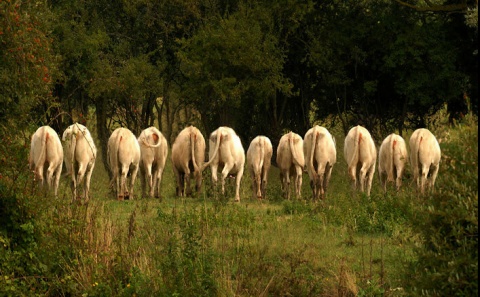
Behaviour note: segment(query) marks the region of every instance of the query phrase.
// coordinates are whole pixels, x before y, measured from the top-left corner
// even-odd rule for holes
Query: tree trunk
[[[98,138],[100,146],[100,150],[104,167],[109,176],[110,181],[113,177],[113,174],[107,161],[108,159],[107,152],[107,148],[109,136],[109,132],[107,128],[106,100],[107,99],[102,99],[98,98],[96,106],[97,130]],[[98,158],[98,153],[97,156]]]

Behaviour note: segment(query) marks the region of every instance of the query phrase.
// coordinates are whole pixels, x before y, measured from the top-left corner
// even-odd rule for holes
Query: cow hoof
[[[120,195],[117,197],[118,202],[119,201],[123,201],[124,200],[124,196]]]

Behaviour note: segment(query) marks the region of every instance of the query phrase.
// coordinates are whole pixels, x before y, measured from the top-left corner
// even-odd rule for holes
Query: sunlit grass
[[[91,199],[87,205],[70,204],[70,191],[67,179],[62,177],[59,199],[48,196],[34,202],[45,232],[41,248],[55,251],[55,267],[63,272],[56,285],[59,292],[69,291],[96,296],[101,295],[149,295],[284,296],[322,296],[373,295],[404,296],[404,265],[415,260],[414,248],[422,245],[423,238],[408,225],[418,207],[428,203],[428,197],[418,197],[410,176],[406,175],[402,189],[397,193],[391,184],[385,195],[375,174],[371,198],[352,190],[347,175],[343,152],[343,137],[337,134],[337,159],[325,202],[311,202],[311,192],[307,173],[303,176],[302,199],[286,201],[282,198],[278,168],[271,167],[266,200],[252,199],[251,178],[246,169],[241,185],[241,203],[234,202],[234,179],[228,178],[225,197],[212,187],[209,168],[205,169],[203,188],[197,197],[180,198],[175,196],[175,180],[169,159],[162,179],[162,199],[141,197],[140,180],[137,179],[134,200],[117,201],[111,191],[107,174],[100,159],[96,163],[91,186]],[[465,160],[451,156],[455,149],[448,143],[461,141],[459,132],[435,131],[441,140],[441,146],[447,148],[438,179],[438,192],[448,188],[443,183],[454,166],[464,166]]]
[[[106,282],[108,272],[102,281],[92,264],[103,262],[104,270],[113,274],[112,262],[118,261],[118,255],[122,255],[124,265],[137,268],[145,276],[152,279],[155,288],[160,290],[165,284],[160,275],[159,266],[165,265],[166,257],[181,257],[166,252],[168,244],[187,244],[182,226],[190,221],[196,225],[193,232],[199,236],[192,240],[206,249],[202,253],[214,255],[215,276],[219,285],[220,295],[258,295],[266,290],[278,294],[303,289],[305,294],[322,291],[325,295],[336,295],[339,291],[358,293],[359,287],[370,281],[375,282],[379,288],[397,286],[396,272],[400,270],[403,260],[412,256],[410,249],[411,241],[397,238],[403,236],[399,231],[394,240],[380,231],[367,232],[368,227],[358,226],[363,222],[357,221],[370,199],[359,193],[354,194],[347,179],[342,149],[337,140],[338,160],[334,168],[326,202],[312,202],[308,176],[304,173],[301,200],[284,201],[281,194],[278,169],[272,166],[267,191],[268,199],[260,201],[252,198],[250,174],[246,171],[241,184],[241,203],[233,202],[234,186],[233,180],[228,180],[225,198],[211,187],[209,168],[204,172],[204,182],[202,192],[195,198],[175,198],[175,180],[169,160],[162,179],[162,200],[141,197],[140,182],[137,178],[134,200],[118,201],[112,195],[107,175],[102,163],[98,159],[92,179],[91,192],[92,197],[87,207],[97,214],[88,230],[91,234],[87,243],[87,250],[94,253],[84,259],[93,258],[94,262],[86,261],[77,272],[79,282]],[[374,180],[372,199],[382,199],[383,195],[378,187],[378,180]],[[66,200],[70,192],[64,182],[61,189]]]

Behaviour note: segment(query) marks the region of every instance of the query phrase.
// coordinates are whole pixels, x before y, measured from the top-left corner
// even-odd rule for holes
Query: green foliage
[[[159,210],[159,217],[166,227],[161,231],[166,233],[166,241],[162,250],[163,255],[159,269],[162,273],[163,284],[164,286],[161,290],[161,294],[177,294],[181,296],[209,296],[216,295],[218,285],[214,277],[215,255],[211,250],[211,244],[208,240],[208,226],[209,220],[206,208],[194,209],[187,209],[179,215],[173,214],[166,214]]]
[[[0,1],[0,8],[0,121],[5,124],[12,119],[17,119],[15,124],[22,128],[26,127],[30,121],[45,121],[44,115],[36,112],[35,108],[45,105],[49,106],[52,104],[51,91],[53,81],[56,77],[56,56],[52,49],[52,39],[48,36],[50,21],[52,16],[45,3],[28,1]],[[28,117],[20,117],[20,115],[28,115]]]
[[[478,128],[469,115],[469,124],[462,124],[451,130],[443,132],[442,155],[441,173],[444,177],[440,181],[444,186],[434,194],[413,199],[425,199],[417,211],[417,215],[413,217],[412,227],[423,236],[423,243],[416,251],[418,259],[410,265],[407,275],[417,275],[409,280],[411,293],[427,295],[472,296],[478,295]]]
[[[0,224],[0,288],[0,294],[8,296],[27,295],[44,292],[48,286],[48,279],[42,277],[49,267],[39,258],[38,243],[38,237],[39,235],[34,216],[30,214],[31,210],[24,197],[16,194],[8,190],[4,182],[0,181]]]
[[[177,55],[181,63],[181,69],[188,79],[185,94],[208,120],[208,125],[214,127],[221,123],[228,123],[234,126],[241,117],[234,117],[235,111],[240,109],[242,100],[247,96],[254,96],[254,104],[262,104],[277,92],[290,93],[291,85],[282,73],[282,67],[285,58],[276,36],[265,30],[270,24],[263,22],[267,12],[257,5],[250,6],[243,3],[238,11],[202,26],[193,37],[183,39],[181,43],[182,47]],[[229,110],[227,119],[223,114],[222,110]]]
[[[242,185],[242,203],[231,203],[233,187],[228,186],[225,196],[209,185],[208,173],[202,194],[192,199],[174,198],[173,182],[166,186],[164,201],[141,199],[120,203],[108,199],[107,177],[94,178],[93,196],[88,205],[70,205],[68,184],[62,184],[59,199],[35,188],[27,165],[30,131],[54,118],[69,121],[96,114],[100,148],[105,143],[110,128],[122,124],[137,132],[146,125],[166,122],[171,130],[181,110],[201,118],[204,130],[210,131],[221,123],[236,126],[245,141],[261,133],[270,136],[274,143],[284,129],[302,131],[321,118],[341,116],[343,128],[361,121],[373,129],[390,131],[399,125],[416,126],[445,102],[466,92],[471,98],[473,112],[478,101],[477,64],[472,62],[478,50],[475,36],[458,24],[454,15],[422,14],[398,5],[395,1],[277,1],[99,1],[0,1],[0,267],[0,295],[105,296],[197,295],[206,296],[280,296],[395,295],[402,290],[409,294],[440,295],[473,295],[478,293],[478,120],[469,116],[453,129],[437,126],[443,154],[437,193],[419,198],[409,194],[413,187],[384,195],[374,190],[370,198],[347,191],[344,163],[338,160],[326,202],[283,201],[277,175],[269,181],[267,201],[247,199]],[[410,263],[404,276],[397,268]],[[249,185],[247,173],[242,183]],[[94,175],[101,169],[97,164]]]

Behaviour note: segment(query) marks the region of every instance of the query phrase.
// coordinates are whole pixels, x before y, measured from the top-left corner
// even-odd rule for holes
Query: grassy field
[[[226,196],[215,192],[211,185],[209,168],[204,172],[204,185],[202,193],[196,198],[175,198],[175,180],[169,159],[162,183],[163,199],[140,198],[140,181],[136,183],[136,200],[117,202],[108,189],[108,178],[101,162],[97,162],[91,185],[92,198],[88,206],[78,210],[82,214],[75,214],[68,204],[60,206],[69,214],[65,219],[85,218],[76,236],[84,239],[80,244],[89,254],[78,259],[85,268],[75,272],[78,283],[83,285],[85,290],[95,290],[96,284],[111,288],[109,274],[116,274],[114,267],[119,261],[130,274],[133,270],[144,278],[135,290],[146,289],[146,295],[151,290],[172,294],[178,289],[179,294],[216,293],[221,296],[352,295],[374,293],[402,294],[400,278],[404,263],[413,258],[412,247],[416,241],[408,229],[400,224],[409,215],[401,212],[409,210],[416,201],[412,200],[413,186],[407,181],[401,193],[395,193],[392,186],[389,194],[383,195],[376,175],[371,197],[353,193],[346,175],[346,166],[343,156],[343,137],[336,134],[338,160],[333,171],[331,183],[326,202],[310,202],[311,192],[307,173],[303,175],[302,200],[283,201],[278,170],[273,166],[269,176],[267,200],[259,201],[252,198],[250,174],[246,173],[242,181],[240,203],[233,202],[234,189],[233,180],[229,181]],[[68,184],[64,181],[61,187],[62,201],[69,201]],[[133,280],[124,275],[123,286],[131,288]],[[198,278],[207,278],[215,287],[205,287]],[[174,274],[180,278],[172,283],[164,282]],[[105,271],[99,276],[95,275],[98,263]]]
[[[337,163],[334,167],[326,201],[317,203],[310,201],[311,193],[307,173],[303,175],[302,200],[285,201],[282,197],[278,169],[273,166],[270,172],[266,200],[252,199],[250,175],[245,173],[241,186],[241,203],[233,203],[234,183],[229,181],[225,197],[212,189],[209,167],[205,172],[202,192],[195,198],[175,198],[175,180],[169,159],[162,183],[163,199],[140,198],[140,180],[136,182],[135,200],[117,201],[108,187],[109,182],[102,163],[98,159],[92,178],[90,202],[86,205],[70,205],[70,189],[66,180],[62,178],[59,199],[34,195],[27,199],[32,216],[36,218],[36,256],[43,265],[36,274],[49,274],[49,278],[23,277],[30,292],[39,286],[40,278],[48,289],[37,295],[72,296],[339,296],[407,296],[412,291],[405,287],[408,282],[407,267],[418,260],[415,251],[425,243],[425,237],[415,230],[412,221],[419,209],[428,208],[432,197],[417,197],[408,169],[402,190],[396,193],[391,184],[387,195],[381,190],[376,172],[371,197],[352,192],[346,173],[346,166],[343,156],[343,136],[333,131],[337,141]],[[437,183],[437,193],[451,188],[452,168],[461,166],[461,162],[455,163],[455,154],[463,153],[449,148],[449,144],[462,143],[462,128],[433,130],[439,139],[444,153]],[[476,139],[467,143],[478,158],[478,130],[475,123],[468,128]],[[8,284],[7,279],[1,278],[0,286]],[[29,192],[30,184],[26,183],[23,190]],[[476,205],[478,211],[478,194],[474,194]]]

